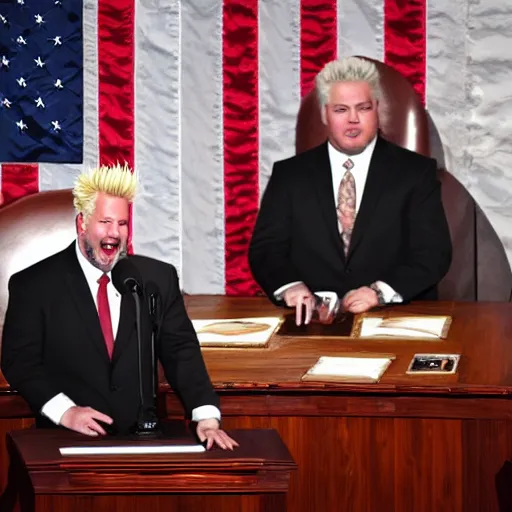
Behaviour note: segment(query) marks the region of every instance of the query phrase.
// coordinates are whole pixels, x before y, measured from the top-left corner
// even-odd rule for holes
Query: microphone
[[[119,260],[112,270],[112,281],[116,289],[123,295],[128,293],[132,295],[135,303],[136,312],[135,319],[136,323],[139,396],[140,401],[138,417],[137,421],[131,430],[136,435],[150,435],[158,432],[158,428],[156,416],[156,400],[151,400],[152,403],[147,403],[144,392],[144,382],[148,383],[148,378],[151,377],[149,381],[153,399],[154,375],[148,375],[143,369],[144,353],[142,329],[143,323],[141,300],[143,294],[142,281],[141,275],[132,261],[127,257]],[[153,347],[150,352],[153,356]]]
[[[135,293],[140,297],[142,294],[142,289],[141,285],[142,279],[138,270],[129,258],[121,258],[113,268],[111,273],[112,275],[112,281],[114,286],[120,294],[124,295],[126,293]]]

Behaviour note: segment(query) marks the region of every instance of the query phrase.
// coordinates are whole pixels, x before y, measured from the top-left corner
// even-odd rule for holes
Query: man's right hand
[[[283,293],[282,297],[287,306],[296,308],[296,325],[301,325],[302,321],[302,316],[303,306],[305,306],[306,311],[304,320],[304,324],[308,324],[311,320],[315,304],[315,300],[312,293],[304,283],[297,283],[289,288]]]
[[[71,430],[87,435],[92,436],[105,435],[106,433],[100,424],[95,420],[99,420],[107,424],[112,424],[113,422],[112,418],[90,407],[85,407],[73,406],[64,413],[60,421],[61,425]]]

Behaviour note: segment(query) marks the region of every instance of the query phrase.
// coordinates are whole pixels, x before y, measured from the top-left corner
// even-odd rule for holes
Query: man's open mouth
[[[119,247],[119,242],[113,243],[105,243],[101,242],[101,248],[104,253],[109,256],[110,256],[116,253]]]

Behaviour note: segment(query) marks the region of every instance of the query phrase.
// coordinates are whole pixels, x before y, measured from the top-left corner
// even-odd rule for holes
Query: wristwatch
[[[383,292],[382,291],[379,286],[375,283],[372,283],[369,287],[376,293],[379,305],[385,305],[386,303]]]

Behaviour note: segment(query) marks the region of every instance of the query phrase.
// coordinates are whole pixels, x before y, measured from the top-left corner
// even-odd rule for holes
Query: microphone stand
[[[138,436],[151,436],[159,434],[159,429],[155,409],[156,400],[153,402],[153,406],[148,407],[145,402],[144,397],[144,393],[143,378],[144,374],[143,370],[142,329],[141,302],[140,297],[142,294],[139,284],[133,279],[127,279],[125,282],[126,286],[134,298],[136,310],[136,323],[137,339],[139,384],[140,406],[138,418],[136,425],[132,429],[132,433]],[[152,399],[155,395],[154,386],[154,380],[152,376],[151,383]],[[154,352],[153,343],[154,329],[152,324],[152,359]]]
[[[152,292],[149,297],[149,311],[151,323],[151,348],[152,376],[151,393],[153,404],[157,405],[158,378],[158,371],[156,349],[156,339],[158,330],[157,319],[157,295]]]

